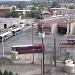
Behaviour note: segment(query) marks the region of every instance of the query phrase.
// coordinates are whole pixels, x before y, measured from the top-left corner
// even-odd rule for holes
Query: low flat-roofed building
[[[6,13],[10,13],[12,11],[12,7],[0,7],[0,13],[3,17]]]
[[[55,11],[57,15],[65,15],[70,14],[68,15],[73,14],[71,15],[75,14],[75,9],[62,8],[50,8],[53,12],[54,15]]]
[[[7,29],[12,26],[15,25],[19,24],[21,22],[21,18],[0,18],[0,30],[5,29]]]
[[[27,14],[25,13],[31,11],[29,10],[14,10],[21,16]]]
[[[43,25],[44,30],[46,33],[55,34],[59,33],[60,34],[75,34],[75,29],[74,31],[75,27],[75,19],[73,15],[69,15],[71,16],[63,16],[65,17],[61,16],[53,16],[49,18],[47,18],[43,20],[38,23],[38,32],[41,32],[41,26]],[[47,32],[47,30],[48,30],[48,31]]]

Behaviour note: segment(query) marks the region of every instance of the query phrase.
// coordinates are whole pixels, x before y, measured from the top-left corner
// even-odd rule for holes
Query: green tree
[[[1,69],[0,71],[0,75],[2,75]]]
[[[59,2],[54,1],[51,6],[51,8],[60,8],[61,6],[57,3]]]
[[[69,8],[70,9],[75,9],[75,6],[74,5],[70,5]]]
[[[19,75],[17,73],[14,75]]]
[[[3,74],[4,75],[8,75],[8,71],[6,69]]]
[[[25,8],[26,5],[24,1],[22,1],[18,3],[17,6],[17,7],[21,9]]]
[[[38,17],[41,13],[38,11],[29,11],[31,12],[27,12],[26,15],[27,17],[34,18]]]
[[[12,11],[10,15],[12,16],[10,17],[19,17],[18,13],[16,11]]]
[[[8,75],[13,75],[13,74],[10,70]]]

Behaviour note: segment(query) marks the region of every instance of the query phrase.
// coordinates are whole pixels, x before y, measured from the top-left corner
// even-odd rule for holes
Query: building
[[[0,13],[3,17],[6,13],[10,13],[12,11],[12,7],[0,7]]]
[[[29,10],[15,10],[19,15],[20,16],[27,14],[25,13],[31,11]]]
[[[41,27],[43,24],[43,29],[46,34],[59,34],[57,33],[62,34],[75,34],[75,29],[74,31],[75,27],[75,20],[74,16],[63,16],[65,17],[59,16],[53,16],[49,18],[47,18],[38,23],[38,32],[41,32],[42,28]]]
[[[19,24],[21,22],[21,18],[0,18],[0,31],[4,29],[7,29],[12,26],[15,25]]]
[[[50,8],[52,11],[54,15],[55,11],[57,15],[64,15],[62,16],[66,15],[70,15],[75,14],[75,9],[62,8]]]
[[[59,53],[58,52],[59,58],[59,60],[62,60],[71,59],[75,61],[75,35],[65,35],[67,42],[65,43],[59,43],[58,47],[58,51]]]

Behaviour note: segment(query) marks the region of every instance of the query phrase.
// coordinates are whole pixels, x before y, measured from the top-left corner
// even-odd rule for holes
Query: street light
[[[41,36],[42,44],[42,51],[43,55],[42,62],[43,60],[42,65],[43,65],[42,68],[42,75],[46,74],[43,72],[45,72],[44,63],[44,44],[43,39],[45,35],[45,32],[43,32],[43,25],[40,27],[42,28],[42,32],[40,33],[39,34],[40,38]]]
[[[71,33],[70,32],[70,19],[67,19],[66,22],[68,22],[67,29],[67,34]]]
[[[4,53],[4,48],[3,37],[2,38],[2,52],[3,58],[5,56]]]
[[[56,66],[56,40],[54,35],[54,66]]]
[[[34,25],[32,23],[32,40],[33,50],[34,48],[34,43],[33,40],[34,42],[33,37],[33,27]],[[33,52],[33,62],[32,62],[34,65],[34,49]]]

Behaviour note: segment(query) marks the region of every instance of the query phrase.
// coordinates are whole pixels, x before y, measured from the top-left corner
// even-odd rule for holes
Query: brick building
[[[0,7],[0,13],[3,17],[6,13],[10,13],[12,11],[12,7]]]

